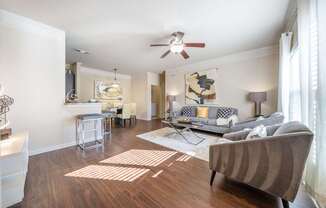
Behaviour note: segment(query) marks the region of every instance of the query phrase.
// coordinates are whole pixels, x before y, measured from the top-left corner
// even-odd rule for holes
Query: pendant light
[[[114,89],[120,88],[120,84],[117,80],[117,70],[115,67],[114,72],[115,72],[115,76],[114,80],[111,85],[111,88],[116,88]]]

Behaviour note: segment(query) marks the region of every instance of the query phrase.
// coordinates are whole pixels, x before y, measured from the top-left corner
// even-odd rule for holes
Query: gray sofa
[[[260,125],[269,126],[283,123],[284,119],[284,118],[283,114],[279,112],[276,112],[268,116],[264,116],[259,118],[254,118],[239,122],[235,124],[230,127],[230,132],[234,132],[242,130],[248,128],[255,128],[255,127]]]
[[[274,113],[269,116],[267,116],[262,119],[257,120],[257,118],[251,119],[244,121],[236,123],[231,122],[227,125],[217,125],[216,118],[228,118],[233,115],[238,115],[238,111],[236,108],[228,107],[222,107],[210,105],[187,105],[178,110],[174,111],[174,119],[178,119],[181,117],[186,117],[190,119],[194,123],[200,123],[201,125],[198,129],[205,131],[214,133],[223,134],[242,130],[248,128],[253,128],[259,125],[269,126],[282,123],[285,117],[280,113]],[[200,118],[196,117],[197,106],[204,107],[208,107],[208,118]]]
[[[245,140],[250,130],[235,132],[224,135],[224,143],[222,143],[210,146],[209,153],[209,167],[212,171],[211,184],[212,185],[216,171],[236,181],[247,184],[251,186],[276,196],[280,197],[286,206],[288,200],[293,202],[295,198],[299,188],[306,161],[309,153],[313,138],[312,132],[304,125],[298,122],[288,122],[288,123],[277,125],[267,127],[267,137]]]
[[[188,106],[184,106],[180,109],[173,112],[174,116],[173,119],[178,119],[182,117],[186,117],[190,119],[193,123],[198,123],[202,125],[198,128],[195,129],[197,129],[209,132],[217,133],[222,134],[229,132],[230,132],[230,124],[228,125],[217,125],[216,121],[218,117],[219,118],[228,118],[233,115],[238,115],[238,110],[234,108],[228,107],[222,107],[210,105],[186,105]],[[208,107],[208,118],[200,118],[196,117],[197,109],[198,106],[203,107]]]

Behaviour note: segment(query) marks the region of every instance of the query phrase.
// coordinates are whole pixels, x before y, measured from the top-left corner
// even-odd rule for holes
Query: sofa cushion
[[[191,117],[196,117],[196,107],[194,106],[184,106],[182,109],[182,116]]]
[[[212,125],[216,126],[216,119],[208,119],[207,122],[208,125]]]
[[[193,122],[197,123],[206,124],[204,125],[208,124],[208,119],[204,118],[196,117],[189,117],[189,119]]]
[[[213,119],[216,120],[217,116],[218,107],[208,107],[208,117],[209,119]]]
[[[199,129],[206,131],[217,133],[222,134],[228,133],[230,131],[228,127],[226,126],[209,125],[204,125]]]
[[[209,114],[208,109],[208,107],[197,107],[197,115],[196,113],[197,117],[202,118],[206,118],[207,120],[208,116],[208,112]]]
[[[305,125],[301,123],[296,121],[291,121],[293,122],[289,122],[282,125],[275,131],[273,136],[276,136],[291,133],[310,131]]]

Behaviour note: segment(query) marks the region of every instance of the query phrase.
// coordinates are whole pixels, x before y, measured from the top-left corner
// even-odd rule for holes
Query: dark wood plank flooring
[[[247,186],[226,179],[221,175],[217,173],[213,186],[209,186],[210,173],[207,162],[194,158],[184,161],[176,161],[176,159],[184,154],[178,153],[157,166],[145,166],[149,171],[132,182],[109,180],[94,178],[68,177],[64,175],[91,165],[112,166],[119,167],[118,163],[114,165],[99,163],[103,160],[132,149],[151,150],[168,150],[167,148],[139,139],[135,135],[163,127],[158,119],[150,122],[138,121],[136,126],[129,128],[113,128],[113,141],[106,143],[104,152],[93,150],[89,151],[84,155],[74,147],[67,148],[30,157],[28,174],[25,189],[25,199],[16,207],[47,208],[62,208],[66,207],[87,208],[107,207],[148,208],[164,207],[169,208],[185,208],[189,207],[202,208],[216,207],[225,208],[249,208],[260,207],[273,208],[282,207],[280,199],[261,192]],[[300,191],[295,202],[290,204],[291,208],[307,208],[314,207],[313,203],[307,195]]]

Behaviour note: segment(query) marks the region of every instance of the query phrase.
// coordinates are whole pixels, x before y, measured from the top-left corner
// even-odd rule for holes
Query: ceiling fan
[[[192,47],[203,48],[205,47],[205,43],[184,43],[183,41],[184,33],[182,32],[175,32],[171,34],[171,39],[169,44],[153,44],[149,45],[152,47],[161,46],[170,46],[170,49],[163,54],[160,58],[164,58],[165,57],[171,52],[177,54],[181,54],[184,59],[188,59],[190,57],[184,49],[186,47]]]

